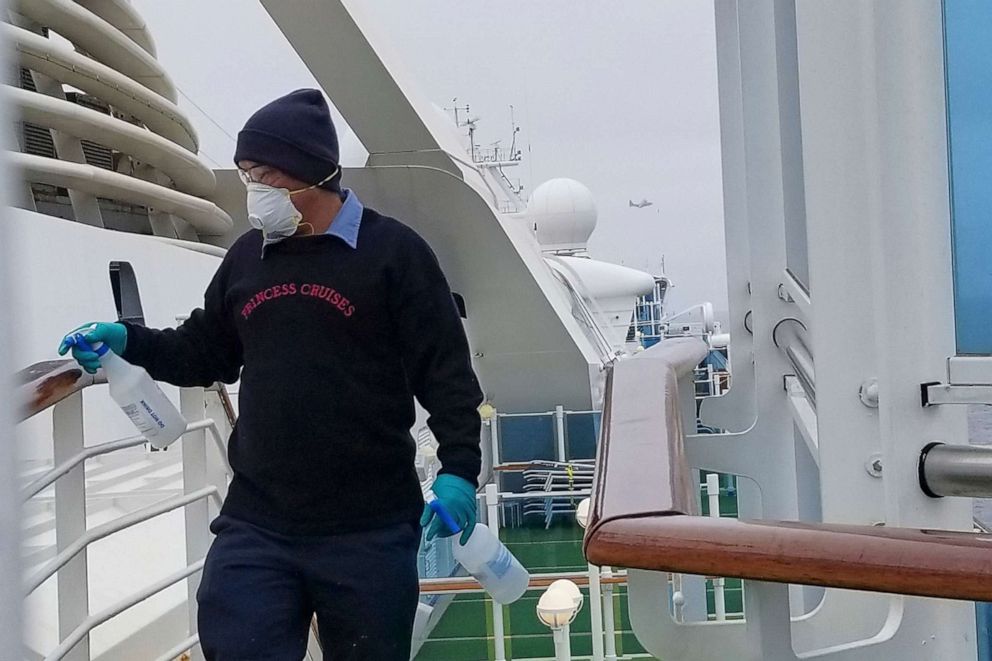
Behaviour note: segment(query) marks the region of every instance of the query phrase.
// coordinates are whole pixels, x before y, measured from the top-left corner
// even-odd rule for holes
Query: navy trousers
[[[416,557],[421,533],[418,522],[402,523],[379,529],[333,535],[291,537],[275,533],[222,514],[210,524],[216,537],[207,555],[198,592],[198,622],[201,645],[207,661],[300,661],[305,655],[311,616],[316,613],[324,660],[408,661],[419,589]]]

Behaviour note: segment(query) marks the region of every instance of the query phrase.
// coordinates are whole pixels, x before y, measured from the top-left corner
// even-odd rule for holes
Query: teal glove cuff
[[[462,531],[460,539],[462,545],[466,543],[477,521],[477,510],[476,491],[473,485],[464,479],[454,475],[445,473],[438,476],[433,483],[432,490],[435,496],[447,510]],[[430,525],[427,532],[427,539],[431,540],[439,536],[444,538],[453,534],[426,504],[420,521],[421,527]]]

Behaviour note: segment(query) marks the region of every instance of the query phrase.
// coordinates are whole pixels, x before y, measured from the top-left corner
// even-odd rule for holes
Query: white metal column
[[[62,552],[86,532],[86,510],[85,463],[80,463],[55,483],[56,521],[56,544],[58,552]],[[86,619],[89,613],[87,550],[84,548],[57,572],[59,640],[64,640]],[[69,461],[83,450],[83,392],[77,392],[55,406],[53,412],[54,466]],[[88,661],[90,657],[88,633],[64,658],[70,661]]]
[[[604,626],[604,657],[605,661],[617,661],[614,604],[613,585],[610,581],[602,584],[602,615]],[[608,566],[602,568],[602,572],[601,577],[608,580],[613,578],[612,568]]]
[[[490,599],[492,612],[494,639],[494,653],[495,661],[506,661],[505,644],[504,619],[503,606],[494,599]],[[485,484],[485,500],[487,508],[487,517],[488,525],[493,534],[498,538],[500,525],[499,516],[499,501],[498,486],[494,483]]]
[[[203,429],[187,433],[182,439],[183,483],[184,493],[188,494],[208,486],[207,468],[206,433]],[[186,561],[189,566],[204,558],[210,544],[208,499],[201,499],[185,506]],[[180,405],[182,414],[190,425],[205,418],[204,392],[202,388],[183,388],[180,392]],[[197,610],[196,593],[200,583],[200,573],[195,573],[187,578],[189,630],[191,635],[197,632]],[[192,651],[192,660],[202,659],[202,650],[197,646]]]
[[[953,315],[942,3],[877,0],[868,4],[849,0],[833,3],[802,2],[797,6],[797,30],[803,74],[800,78],[811,272],[816,319],[847,319],[831,328],[813,331],[824,517],[837,521],[875,523],[869,517],[893,526],[968,529],[972,520],[969,499],[928,499],[917,486],[918,451],[931,440],[967,442],[964,412],[953,407],[921,408],[918,384],[942,379],[946,357],[955,353]],[[906,598],[893,600],[881,630],[891,637],[877,658],[974,659],[974,608],[967,603]],[[856,395],[859,384],[877,376],[879,408],[864,407]],[[864,467],[874,448],[881,453],[881,476],[870,477]],[[851,608],[837,608],[821,625],[851,621]],[[834,398],[830,419],[824,415],[825,396]],[[847,369],[834,371],[842,360]]]
[[[0,619],[0,650],[21,650],[21,603],[19,559],[20,555],[20,500],[17,496],[16,466],[17,462],[9,381],[5,378],[0,380],[0,440],[0,502],[0,602],[3,615]],[[8,201],[8,186],[11,181],[5,163],[6,148],[12,144],[8,132],[13,124],[8,120],[6,102],[0,89],[0,209],[5,209]],[[6,267],[9,262],[4,254],[11,248],[6,223],[0,223],[0,309],[10,310],[7,291],[13,290]],[[8,346],[8,315],[0,315],[0,346]],[[0,374],[7,375],[13,373],[5,352],[0,352]],[[0,67],[6,66],[6,48],[0,48]],[[4,13],[6,2],[0,0],[0,14]]]

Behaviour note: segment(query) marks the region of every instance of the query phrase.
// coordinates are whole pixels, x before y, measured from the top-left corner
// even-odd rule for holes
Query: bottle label
[[[151,418],[145,414],[144,410],[136,404],[130,404],[122,407],[122,409],[136,427],[140,433],[145,434],[155,429],[155,424]]]
[[[165,423],[155,411],[147,404],[145,400],[139,400],[139,404],[144,408],[148,416],[151,418],[153,427],[157,426],[158,428],[163,429],[165,428]]]
[[[502,578],[509,570],[513,562],[513,558],[505,546],[501,546],[495,558],[486,563],[488,568],[497,578]]]

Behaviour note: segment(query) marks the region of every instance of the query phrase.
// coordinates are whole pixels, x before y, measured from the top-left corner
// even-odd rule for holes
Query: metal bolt
[[[862,402],[866,407],[873,408],[878,408],[879,404],[879,391],[878,380],[874,377],[870,377],[863,382],[859,388],[859,396]]]
[[[882,476],[883,468],[882,457],[880,453],[876,453],[871,455],[865,463],[865,468],[869,475],[873,477],[879,478]]]

